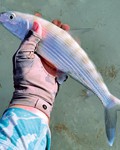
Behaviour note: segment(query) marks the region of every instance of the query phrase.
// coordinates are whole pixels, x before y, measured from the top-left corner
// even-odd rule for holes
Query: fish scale
[[[42,37],[41,42],[37,51],[37,53],[43,57],[51,63],[59,70],[70,76],[74,79],[86,86],[90,89],[98,96],[102,103],[104,107],[105,111],[105,125],[106,133],[109,145],[112,146],[114,142],[116,129],[117,115],[117,111],[120,110],[120,100],[114,96],[110,93],[101,76],[98,72],[93,62],[91,61],[86,53],[81,47],[72,37],[70,34],[56,26],[50,22],[42,18],[37,17],[33,15],[23,13],[14,11],[7,11],[9,12],[0,13],[0,20],[1,24],[13,34],[22,40],[23,40],[28,31],[31,30],[33,25],[34,21],[41,25],[42,29]],[[10,16],[14,16],[11,20]]]
[[[100,75],[97,74],[99,73],[97,73],[94,65],[90,60],[89,58],[84,51],[75,41],[75,40],[72,39],[71,36],[67,36],[69,35],[65,33],[67,32],[63,32],[62,36],[60,31],[59,34],[57,32],[58,36],[56,38],[60,38],[56,40],[58,40],[58,42],[56,41],[58,44],[58,46],[61,40],[65,43],[63,44],[67,45],[71,50],[72,48],[72,51],[67,51],[72,53],[70,53],[70,57],[72,54],[72,56],[77,58],[82,62],[79,62],[83,64],[81,65],[85,65],[85,67],[89,70],[87,71],[91,73],[91,70],[94,71],[93,74],[94,77],[96,73],[97,75],[97,76],[99,80],[99,81],[103,81]],[[51,36],[53,33],[54,32],[51,32]],[[53,34],[54,38],[56,37],[54,36]],[[54,30],[55,32],[55,29]]]

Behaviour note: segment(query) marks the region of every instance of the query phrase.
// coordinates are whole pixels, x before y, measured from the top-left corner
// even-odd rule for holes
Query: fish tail
[[[117,111],[119,111],[120,109],[120,100],[117,98],[111,95],[109,99],[109,105],[108,103],[105,107],[105,125],[106,133],[109,145],[112,146],[114,142],[116,130],[117,115]]]

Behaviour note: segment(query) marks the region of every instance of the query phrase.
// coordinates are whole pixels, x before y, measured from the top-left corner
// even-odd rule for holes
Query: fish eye
[[[10,14],[9,18],[10,20],[14,19],[15,15],[16,14]]]

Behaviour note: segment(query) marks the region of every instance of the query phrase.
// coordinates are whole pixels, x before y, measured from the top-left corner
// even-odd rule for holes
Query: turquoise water
[[[105,82],[112,94],[113,94],[120,98],[120,79],[119,81],[120,73],[120,45],[120,1],[118,0],[58,0],[17,0],[0,0],[0,11],[11,10],[15,10],[34,14],[37,10],[44,15],[42,16],[50,21],[56,18],[61,20],[62,22],[67,23],[71,26],[71,32],[76,39],[81,39],[81,44],[90,57],[94,62],[101,73],[103,77]],[[102,105],[98,98],[94,95],[86,98],[86,92],[84,87],[72,79],[70,77],[61,87],[57,98],[55,104],[52,114],[50,127],[52,132],[52,146],[51,150],[119,150],[120,144],[120,112],[118,115],[117,132],[115,142],[112,148],[108,147],[104,126],[104,110]],[[13,89],[12,72],[12,56],[18,47],[20,43],[20,41],[6,30],[0,26],[0,91],[0,98],[1,102],[0,109],[0,114],[2,114],[9,102],[12,96]]]

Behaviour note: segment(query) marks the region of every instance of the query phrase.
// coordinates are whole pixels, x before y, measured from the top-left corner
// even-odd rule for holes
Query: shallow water
[[[81,44],[95,64],[103,76],[104,80],[111,92],[113,94],[120,98],[120,79],[119,81],[120,73],[120,45],[120,1],[118,0],[75,0],[77,1],[69,0],[33,0],[0,0],[0,11],[13,10],[30,13],[34,14],[37,10],[42,13],[43,17],[51,21],[51,20],[56,18],[61,20],[62,22],[67,23],[71,26],[71,32],[77,39],[81,39]],[[102,105],[98,98],[94,95],[87,97],[85,88],[74,80],[69,78],[61,87],[55,103],[51,118],[52,145],[51,150],[115,150],[119,150],[120,144],[119,140],[120,138],[120,112],[118,115],[117,132],[115,142],[112,148],[108,147],[104,126],[104,110]],[[0,97],[1,103],[0,108],[0,112],[1,116],[7,106],[12,96],[13,89],[12,72],[12,56],[18,47],[20,43],[20,41],[6,30],[0,26],[0,91]]]

